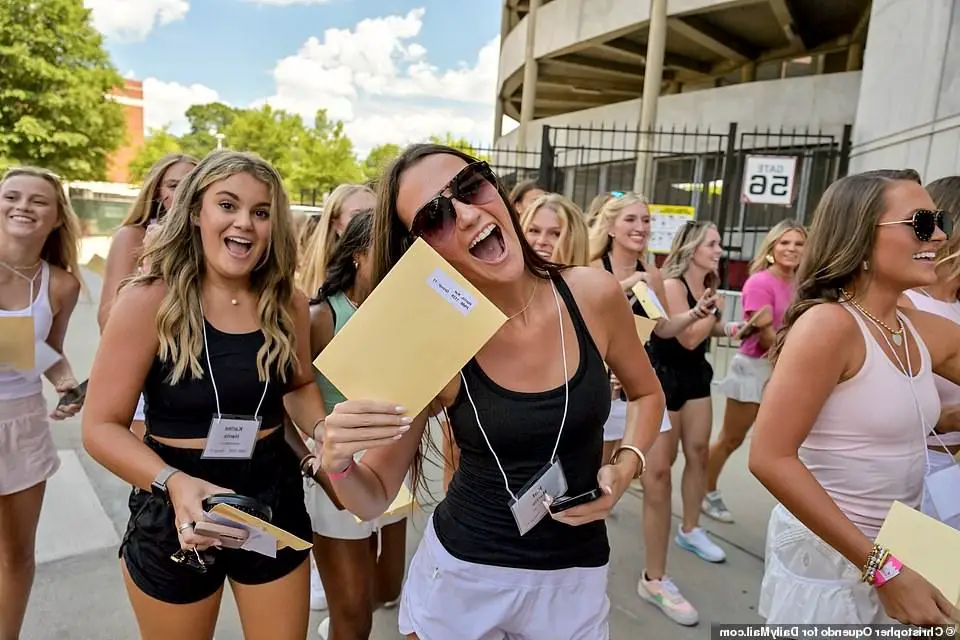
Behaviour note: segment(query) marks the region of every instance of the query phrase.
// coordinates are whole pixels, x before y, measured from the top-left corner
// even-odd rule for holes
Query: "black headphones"
[[[243,512],[256,517],[266,522],[271,522],[272,518],[272,509],[267,505],[253,498],[237,494],[215,494],[205,498],[202,502],[202,507],[204,511],[212,511],[213,507],[219,504],[229,505]]]

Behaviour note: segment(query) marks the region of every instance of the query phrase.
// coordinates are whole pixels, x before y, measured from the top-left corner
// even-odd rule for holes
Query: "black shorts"
[[[668,366],[661,363],[654,363],[654,369],[663,389],[666,401],[666,407],[668,411],[673,412],[679,411],[688,401],[710,397],[713,374],[713,370],[710,364],[704,358],[694,362],[685,362],[678,366]]]
[[[203,574],[169,559],[180,548],[173,507],[149,492],[134,488],[129,500],[131,516],[119,550],[134,584],[148,596],[170,604],[189,604],[205,599],[220,589],[227,577],[241,584],[254,585],[269,583],[288,575],[307,559],[309,551],[297,551],[287,548],[278,550],[276,559],[252,551],[224,549],[215,550],[215,562]],[[312,540],[311,522],[305,507],[303,485],[296,455],[285,441],[283,427],[258,442],[252,460],[201,460],[202,451],[168,447],[147,436],[144,442],[168,464],[188,474],[259,500],[271,506],[273,513],[273,524],[306,541]]]

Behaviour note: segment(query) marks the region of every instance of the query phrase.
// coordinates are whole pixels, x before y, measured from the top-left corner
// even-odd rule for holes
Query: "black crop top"
[[[641,317],[648,318],[648,315],[642,305],[630,291],[626,295],[633,300],[632,305],[633,314]],[[608,253],[603,255],[601,259],[605,270],[615,275],[613,271],[612,264]],[[635,271],[645,273],[645,267],[642,261],[637,260],[636,264]]]
[[[521,537],[509,506],[510,499],[494,458],[479,429],[473,409],[462,384],[458,396],[448,411],[453,433],[460,450],[459,465],[445,497],[435,510],[434,525],[439,541],[450,554],[462,560],[479,564],[538,570],[604,566],[609,560],[609,545],[603,520],[574,527],[546,518]],[[563,385],[545,392],[525,393],[502,388],[490,379],[473,358],[463,369],[477,413],[508,478],[512,491],[517,492],[548,462],[557,437],[564,408],[565,393]],[[602,430],[610,409],[609,381],[602,358],[590,335],[572,295],[562,278],[553,278],[574,325],[580,354],[579,365],[569,381],[569,407],[558,453],[571,497],[597,487],[596,475],[602,463]],[[543,347],[557,350],[560,344]]]
[[[291,380],[292,367],[288,370],[287,382],[282,382],[279,375],[272,374],[264,396],[264,383],[259,380],[257,369],[257,354],[266,339],[261,331],[239,334],[222,333],[204,319],[211,361],[222,415],[253,416],[262,397],[263,401],[258,415],[261,419],[261,429],[267,429],[281,425],[284,417],[283,397]],[[168,382],[173,363],[159,361],[159,355],[155,358],[144,384],[146,430],[150,435],[168,438],[206,438],[213,418],[218,410],[205,353],[201,352],[199,359],[204,375],[202,379],[194,379],[190,373],[172,386]]]
[[[704,360],[710,339],[709,335],[696,347],[692,350],[686,348],[675,338],[661,338],[653,334],[651,338],[648,351],[654,361],[664,366],[675,368],[681,368],[687,366],[700,366]],[[690,287],[684,278],[679,278],[685,288],[688,306],[691,310],[697,305],[698,301],[692,294]]]

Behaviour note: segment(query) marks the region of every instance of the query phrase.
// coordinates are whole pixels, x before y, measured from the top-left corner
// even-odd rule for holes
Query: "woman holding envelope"
[[[148,233],[155,233],[157,226],[172,203],[174,193],[179,183],[197,164],[194,158],[180,154],[168,154],[156,162],[150,169],[137,197],[128,214],[112,237],[103,278],[97,319],[102,332],[122,281],[137,273]],[[142,437],[145,431],[143,398],[141,394],[131,427],[135,434]]]
[[[943,317],[960,325],[960,238],[959,234],[953,234],[937,253],[937,284],[907,291],[900,304]],[[934,433],[927,436],[928,475],[948,469],[958,464],[954,456],[960,455],[960,386],[937,375],[935,380],[941,403],[941,414]],[[931,182],[926,188],[937,207],[948,213],[952,219],[951,229],[956,229],[960,220],[960,176],[950,176]],[[923,512],[948,524],[960,530],[960,513],[940,516],[928,489],[922,502]],[[953,489],[960,494],[960,483]]]
[[[255,155],[223,150],[211,153],[180,183],[160,231],[143,258],[147,269],[120,291],[105,328],[93,367],[82,427],[84,445],[93,458],[135,487],[130,499],[131,517],[120,546],[121,568],[143,640],[210,640],[217,620],[225,580],[229,578],[246,639],[301,640],[306,637],[309,614],[309,550],[277,545],[278,540],[254,530],[231,528],[224,538],[200,532],[210,531],[207,499],[243,501],[242,508],[297,538],[309,541],[311,533],[297,457],[285,440],[283,423],[286,415],[310,437],[326,412],[311,372],[309,311],[306,298],[295,291],[296,248],[292,217],[281,179],[273,167]],[[128,429],[141,389],[146,397],[146,436],[139,440]],[[236,549],[236,540],[245,541],[247,532],[251,545]]]
[[[664,407],[662,395],[618,283],[599,269],[559,266],[544,261],[526,242],[516,214],[490,168],[461,151],[439,145],[412,145],[394,162],[382,178],[374,222],[373,284],[379,283],[415,240],[425,242],[486,298],[500,308],[507,319],[452,381],[439,383],[437,399],[447,409],[461,459],[444,500],[437,507],[409,569],[400,607],[400,633],[422,640],[468,640],[515,635],[537,640],[560,637],[607,639],[609,604],[606,594],[609,548],[604,519],[633,479],[643,472],[644,453],[656,439]],[[415,408],[412,415],[387,397],[340,402],[326,419],[322,462],[343,505],[364,519],[374,519],[388,507],[411,469],[419,478],[421,443],[430,409]],[[602,426],[609,410],[609,380],[604,361],[614,370],[635,408],[636,420],[627,426],[622,447],[609,460],[602,459]],[[354,461],[355,452],[365,450],[362,461]],[[410,375],[417,375],[416,362],[410,362]]]
[[[768,524],[765,570],[758,611],[771,624],[830,623],[864,624],[897,621],[918,625],[946,624],[960,615],[934,586],[874,541],[894,501],[919,509],[925,481],[926,437],[942,413],[933,374],[960,384],[960,326],[948,319],[897,305],[904,291],[937,284],[935,252],[945,243],[944,219],[913,170],[883,170],[851,175],[836,181],[826,190],[816,210],[798,274],[797,293],[770,354],[775,363],[755,424],[749,463],[751,470],[779,501]]]
[[[59,469],[60,461],[50,431],[41,377],[46,376],[63,399],[49,417],[60,421],[78,412],[81,404],[68,402],[66,394],[79,386],[67,360],[61,355],[67,328],[81,289],[78,263],[80,223],[68,200],[62,182],[53,174],[43,169],[13,168],[0,179],[0,328],[5,337],[0,374],[0,524],[0,579],[5,597],[0,598],[0,638],[19,638],[35,571],[35,538],[47,480]]]
[[[365,640],[371,634],[373,610],[380,604],[395,605],[399,598],[406,559],[406,512],[371,522],[357,522],[356,517],[331,499],[329,481],[323,477],[326,486],[312,482],[307,494],[307,503],[313,525],[314,557],[325,585],[330,615],[321,625],[321,638]],[[311,301],[311,349],[314,359],[349,320],[371,291],[370,279],[372,214],[362,213],[352,218],[328,259],[325,281],[316,298]],[[319,370],[315,375],[328,412],[346,399]]]
[[[717,488],[719,476],[726,461],[742,444],[757,415],[763,390],[773,369],[765,353],[773,343],[787,308],[792,301],[795,289],[795,278],[806,237],[806,229],[793,220],[783,220],[773,227],[765,237],[750,267],[750,275],[742,287],[741,298],[744,321],[751,323],[752,334],[744,337],[730,364],[727,375],[717,388],[727,398],[722,428],[718,438],[710,448],[707,466],[707,493],[702,504],[703,514],[721,522],[733,523],[733,517]]]

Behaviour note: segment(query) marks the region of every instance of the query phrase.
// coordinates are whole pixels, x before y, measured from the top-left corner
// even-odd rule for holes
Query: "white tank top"
[[[19,310],[0,310],[0,317],[28,316],[33,314],[35,343],[45,342],[49,335],[53,319],[53,313],[49,298],[49,289],[50,271],[48,263],[42,261],[39,275],[33,283],[31,292],[35,294],[29,306]],[[0,371],[0,400],[10,400],[28,397],[42,393],[42,371]]]
[[[906,294],[917,309],[936,315],[960,324],[960,302],[949,303],[938,300],[918,291],[908,290]],[[935,376],[935,383],[942,405],[960,404],[960,386],[940,376]],[[960,432],[952,432],[939,435],[939,439],[931,435],[927,440],[928,444],[934,446],[941,446],[941,442],[945,445],[951,446],[960,444]]]

